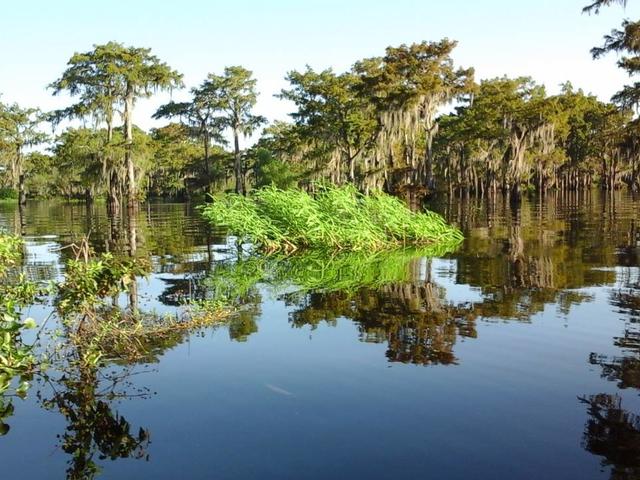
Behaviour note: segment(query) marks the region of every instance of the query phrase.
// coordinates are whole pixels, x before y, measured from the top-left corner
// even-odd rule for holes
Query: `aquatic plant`
[[[249,197],[232,194],[223,195],[201,209],[203,216],[214,225],[227,227],[230,233],[254,244],[267,253],[279,251],[290,252],[303,248],[321,249],[325,250],[376,251],[407,245],[419,245],[438,244],[453,248],[463,240],[462,233],[456,228],[447,224],[442,217],[432,212],[413,212],[400,200],[382,192],[375,192],[370,195],[361,194],[352,186],[321,185],[315,196],[299,189],[282,190],[275,187],[268,187],[258,190]]]
[[[222,302],[211,302],[204,305],[188,304],[181,315],[162,316],[140,311],[131,304],[129,310],[117,306],[117,297],[124,292],[134,296],[137,277],[146,276],[151,266],[145,259],[127,256],[116,256],[110,253],[94,255],[85,237],[78,245],[70,245],[75,253],[75,258],[67,262],[64,281],[56,285],[57,292],[56,307],[67,329],[69,357],[74,357],[80,365],[95,366],[105,362],[131,362],[152,359],[156,352],[163,350],[166,345],[179,343],[184,332],[221,322],[228,313]]]
[[[230,311],[218,304],[216,307],[191,307],[181,315],[162,315],[140,312],[134,317],[118,307],[102,308],[94,312],[95,320],[85,321],[82,326],[69,333],[69,338],[76,349],[75,354],[80,365],[95,366],[107,363],[126,364],[143,361],[148,362],[156,361],[160,354],[183,341],[184,335],[195,330],[224,322]]]
[[[11,386],[14,378],[19,377],[21,381],[15,392],[20,395],[25,393],[29,386],[28,379],[35,365],[35,358],[32,351],[32,346],[24,344],[21,337],[22,330],[35,327],[35,322],[31,319],[22,320],[20,313],[21,309],[32,303],[36,297],[37,291],[36,286],[14,270],[21,258],[23,246],[21,240],[13,236],[0,234],[0,394],[6,392]]]
[[[90,315],[109,297],[114,297],[128,290],[137,277],[145,275],[148,271],[149,265],[142,260],[129,257],[117,256],[107,252],[97,257],[79,256],[67,262],[64,281],[58,287],[57,307],[63,316],[72,312]]]

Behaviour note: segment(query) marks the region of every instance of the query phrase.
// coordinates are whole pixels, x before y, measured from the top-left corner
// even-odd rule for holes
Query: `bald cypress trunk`
[[[246,195],[246,190],[241,154],[240,156],[239,140],[239,136],[237,127],[234,127],[233,131],[234,141],[234,156],[235,154],[234,163],[235,178],[236,182],[235,191],[238,194]]]
[[[16,149],[16,157],[15,170],[17,177],[17,181],[18,195],[19,205],[26,205],[26,195],[24,181],[25,183],[25,176],[23,171],[21,147],[19,145]]]
[[[134,205],[137,200],[138,193],[137,188],[135,174],[135,168],[132,149],[133,145],[133,129],[132,116],[134,97],[134,92],[132,87],[128,85],[125,101],[124,119],[125,127],[125,164],[127,179],[127,187],[128,205]]]
[[[113,123],[110,116],[107,120],[107,149],[108,147],[105,170],[108,175],[108,203],[107,205],[109,214],[116,217],[119,213],[120,208],[119,189],[119,182],[117,169],[114,164],[113,155],[111,151],[111,146],[113,139]]]
[[[204,155],[205,171],[207,179],[207,183],[209,182],[210,172],[210,162],[209,158],[210,154],[209,152],[210,148],[210,140],[208,132],[205,131],[204,138]]]

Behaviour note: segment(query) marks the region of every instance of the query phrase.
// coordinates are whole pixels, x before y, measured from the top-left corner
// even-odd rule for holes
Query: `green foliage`
[[[482,81],[472,99],[457,108],[455,113],[442,116],[439,120],[439,134],[434,143],[438,179],[452,190],[480,191],[500,189],[504,191],[561,188],[588,188],[597,178],[604,179],[610,174],[606,167],[612,158],[622,159],[620,137],[626,119],[616,109],[581,91],[574,91],[570,83],[565,84],[560,95],[548,96],[543,87],[526,77],[513,79],[503,77]],[[620,170],[627,167],[622,161],[619,166]]]
[[[154,142],[154,166],[150,171],[150,193],[157,195],[177,195],[185,192],[188,188],[189,180],[206,176],[201,165],[204,149],[189,136],[188,128],[181,124],[172,123],[152,131],[152,138]]]
[[[296,104],[298,110],[291,114],[301,136],[305,138],[311,150],[311,156],[325,156],[325,163],[329,162],[332,155],[338,155],[338,165],[333,166],[337,170],[343,165],[347,167],[347,177],[350,182],[355,182],[355,160],[371,146],[378,132],[378,126],[373,106],[360,93],[361,81],[359,77],[351,72],[336,75],[330,68],[318,73],[309,67],[302,73],[295,71],[289,72],[287,79],[291,85],[290,90],[282,90],[280,97]]]
[[[260,188],[267,186],[274,186],[280,189],[288,189],[297,186],[300,175],[293,164],[279,159],[272,155],[270,151],[264,148],[258,148],[249,153],[253,158],[253,171],[255,179],[254,186]]]
[[[107,362],[120,362],[153,361],[154,356],[168,346],[177,344],[185,333],[201,327],[213,325],[222,322],[228,313],[227,305],[217,301],[186,305],[184,315],[159,316],[153,313],[140,312],[131,302],[129,310],[120,308],[115,300],[122,292],[136,296],[135,285],[137,278],[148,273],[150,265],[141,258],[117,257],[110,253],[104,253],[97,257],[93,257],[85,241],[75,248],[77,258],[67,261],[64,281],[56,285],[57,294],[56,305],[65,325],[69,342],[66,346],[81,368],[95,368]]]
[[[251,197],[229,194],[204,207],[202,215],[213,224],[227,227],[231,233],[251,242],[268,252],[281,250],[290,251],[305,247],[332,250],[374,251],[400,245],[442,243],[456,246],[462,239],[462,234],[456,228],[448,226],[439,215],[429,212],[413,213],[400,201],[381,192],[377,192],[369,196],[362,195],[352,186],[335,187],[327,185],[320,187],[314,196],[298,189],[282,190],[275,187],[267,187],[253,193]]]
[[[43,119],[40,111],[35,108],[22,108],[18,104],[6,105],[0,102],[0,161],[5,164],[3,171],[8,169],[10,185],[18,191],[18,199],[21,204],[26,203],[25,178],[25,167],[24,163],[25,149],[43,143],[47,140],[48,136],[39,130],[39,126]]]
[[[209,74],[202,87],[207,94],[215,99],[216,109],[220,114],[219,119],[223,128],[231,129],[234,142],[234,161],[235,189],[236,193],[246,194],[245,166],[241,153],[239,139],[240,135],[246,136],[250,135],[267,121],[264,117],[253,113],[253,109],[257,101],[256,81],[251,71],[239,66],[225,67],[223,75]]]
[[[5,187],[1,188],[0,189],[0,201],[3,200],[17,200],[18,196],[18,192],[14,189]]]
[[[627,3],[627,0],[596,0],[592,3],[587,5],[582,9],[583,13],[592,13],[598,14],[602,7],[607,6],[614,4],[619,4],[625,7]]]
[[[136,142],[132,118],[135,101],[141,98],[147,98],[159,90],[169,90],[182,87],[182,76],[158,58],[147,48],[126,47],[118,42],[109,42],[103,45],[95,45],[93,50],[73,55],[61,77],[49,86],[55,95],[67,91],[71,96],[79,98],[78,102],[67,108],[52,113],[50,117],[54,124],[65,118],[92,118],[96,124],[107,123],[107,142],[102,155],[103,169],[111,180],[111,195],[115,201],[125,185],[131,201],[138,198],[138,179],[144,171],[144,166],[134,159],[134,153]],[[114,114],[122,105],[124,161],[120,162],[116,161],[110,151],[113,142],[112,135],[114,128]]]
[[[148,265],[140,259],[116,256],[110,253],[103,253],[97,259],[79,258],[67,262],[64,282],[58,286],[57,306],[63,316],[67,316],[71,313],[77,313],[93,315],[97,306],[103,302],[105,298],[116,296],[123,291],[127,291],[137,276],[145,275],[148,270]]]
[[[36,286],[32,282],[27,282],[23,276],[17,274],[15,270],[22,258],[22,242],[16,237],[0,234],[0,395],[9,389],[14,378],[20,377],[21,381],[15,392],[20,395],[25,394],[29,385],[27,381],[35,366],[35,358],[32,352],[32,347],[24,344],[21,339],[21,330],[28,328],[34,328],[36,323],[31,319],[21,320],[20,310],[34,302],[37,292]]]
[[[624,87],[613,99],[615,107],[565,85],[560,95],[549,96],[543,87],[527,77],[487,79],[476,85],[472,68],[458,68],[452,58],[458,42],[445,38],[387,47],[381,55],[358,60],[345,72],[310,69],[287,72],[288,85],[278,96],[295,104],[290,123],[276,122],[266,129],[255,147],[242,151],[239,137],[251,135],[267,121],[254,113],[258,96],[256,80],[250,70],[240,66],[228,66],[219,74],[211,73],[192,90],[188,101],[163,104],[152,117],[177,121],[146,134],[133,126],[133,110],[139,99],[182,86],[182,76],[148,50],[110,41],[73,55],[61,76],[49,86],[55,95],[68,93],[76,103],[46,115],[55,128],[63,119],[91,121],[91,128],[68,128],[56,139],[52,156],[26,150],[47,138],[37,127],[43,118],[38,110],[0,104],[0,162],[9,174],[4,176],[24,201],[27,190],[32,196],[58,195],[73,198],[108,194],[113,205],[126,193],[133,201],[146,195],[191,197],[228,189],[234,178],[236,193],[246,194],[248,180],[257,188],[271,185],[283,189],[325,181],[338,185],[352,183],[365,192],[380,190],[417,199],[436,190],[485,192],[588,188],[597,182],[610,190],[624,185],[640,191],[640,123],[631,113],[639,104],[640,88],[636,82]],[[603,46],[591,50],[596,58],[611,52],[621,55],[617,64],[634,77],[640,70],[640,22],[625,21],[621,28],[606,36]],[[584,8],[589,12],[623,0],[597,0]],[[444,106],[458,101],[455,113],[440,115]],[[226,151],[225,130],[233,135],[232,151]],[[115,126],[121,116],[122,127]]]

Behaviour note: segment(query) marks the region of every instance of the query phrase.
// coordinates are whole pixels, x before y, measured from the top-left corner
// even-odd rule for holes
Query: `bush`
[[[15,190],[11,188],[2,187],[1,189],[0,187],[0,200],[17,200],[18,198],[18,192]]]

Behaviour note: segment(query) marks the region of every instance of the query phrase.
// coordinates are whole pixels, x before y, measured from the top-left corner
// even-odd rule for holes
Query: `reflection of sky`
[[[30,278],[37,281],[62,280],[63,268],[60,252],[61,245],[53,241],[52,235],[44,237],[25,237],[26,257],[24,263]]]
[[[455,259],[436,259],[432,259],[432,277],[435,282],[446,290],[446,301],[453,303],[481,302],[483,297],[480,288],[471,286],[466,284],[459,284],[455,282],[456,270],[457,263]]]

